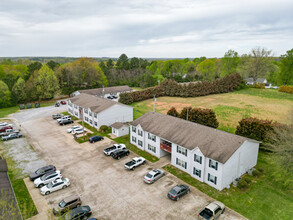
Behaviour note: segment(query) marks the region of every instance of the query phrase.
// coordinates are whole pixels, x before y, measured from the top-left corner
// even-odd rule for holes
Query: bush
[[[240,121],[239,120],[239,125],[237,126],[236,131],[235,133],[242,136],[260,141],[268,142],[269,140],[268,134],[274,130],[274,127],[279,123],[273,123],[272,121],[268,120],[262,120],[255,118],[251,118],[245,118]]]
[[[261,83],[254,83],[252,87],[255,88],[261,89],[265,89],[265,84]]]
[[[257,170],[254,170],[252,173],[253,176],[258,177],[261,175],[261,172]]]
[[[280,92],[289,93],[293,94],[293,86],[283,85],[285,86],[280,86],[278,90]]]
[[[100,128],[101,132],[106,133],[110,132],[111,128],[105,125],[102,125]]]
[[[172,108],[168,110],[167,115],[172,115],[170,116],[178,117],[179,115],[179,114],[175,107],[170,107]]]
[[[242,190],[243,190],[248,188],[248,183],[243,179],[238,182],[237,187]]]
[[[148,88],[143,90],[120,94],[119,102],[130,105],[131,103],[153,98],[154,96],[158,97],[162,96],[181,97],[194,97],[203,96],[211,94],[215,94],[231,92],[238,88],[242,80],[240,75],[236,73],[237,74],[231,74],[219,79],[212,81],[205,81],[193,83],[192,82],[187,85],[183,85],[173,80],[165,79],[160,85],[153,87]]]
[[[241,178],[247,182],[247,184],[250,184],[251,182],[251,178],[250,180],[249,176],[244,176],[244,178]]]

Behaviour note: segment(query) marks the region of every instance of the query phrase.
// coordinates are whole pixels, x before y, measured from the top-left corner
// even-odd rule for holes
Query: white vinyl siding
[[[152,151],[152,152],[156,153],[156,147],[152,146],[153,145],[148,144],[148,150]]]
[[[185,169],[187,169],[187,162],[184,161],[180,159],[176,158],[176,164],[180,166]]]

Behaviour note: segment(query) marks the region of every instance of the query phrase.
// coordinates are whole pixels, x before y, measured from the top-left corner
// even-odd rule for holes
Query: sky
[[[293,48],[293,0],[287,0],[170,0],[129,0],[125,1],[117,0],[0,0],[0,57],[33,56],[98,57],[118,57],[124,52],[128,57],[155,58],[191,58],[204,56],[209,57],[223,57],[226,52],[231,49],[236,51],[240,54],[249,54],[252,48],[261,47],[271,50],[275,56],[280,56]]]

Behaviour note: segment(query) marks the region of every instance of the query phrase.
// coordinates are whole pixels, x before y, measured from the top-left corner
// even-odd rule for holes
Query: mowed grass
[[[156,103],[156,112],[160,112],[166,114],[169,109],[173,106],[180,112],[182,108],[189,106],[203,108],[209,108],[215,111],[219,124],[219,129],[233,133],[234,133],[239,122],[242,118],[249,117],[256,117],[260,119],[266,119],[280,122],[281,123],[288,123],[287,119],[289,111],[293,109],[293,95],[291,94],[281,93],[276,90],[266,89],[255,89],[251,88],[230,93],[212,95],[200,97],[183,98],[179,97],[158,97]],[[134,108],[134,120],[148,111],[153,111],[153,100],[151,99],[131,104]]]
[[[293,193],[288,190],[281,188],[279,183],[275,181],[273,176],[271,174],[277,171],[270,154],[262,152],[260,152],[259,155],[257,168],[263,170],[263,175],[256,177],[249,176],[252,182],[250,184],[248,189],[244,191],[232,186],[229,190],[225,188],[223,191],[219,191],[202,182],[198,181],[186,173],[171,165],[167,165],[163,168],[185,182],[197,188],[213,198],[222,202],[227,206],[249,219],[256,220],[278,219],[287,220],[291,220],[293,215]]]

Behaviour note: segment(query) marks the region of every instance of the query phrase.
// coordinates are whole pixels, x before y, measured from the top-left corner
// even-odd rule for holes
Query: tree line
[[[51,59],[47,63],[25,59],[19,60],[2,59],[0,63],[0,107],[10,106],[19,103],[51,99],[58,93],[67,95],[78,89],[87,89],[105,86],[110,86],[127,85],[133,87],[151,87],[162,83],[165,79],[169,79],[179,82],[210,81],[230,75],[234,73],[239,73],[243,79],[250,77],[255,78],[265,77],[271,83],[279,85],[293,85],[293,49],[289,50],[283,55],[277,58],[272,56],[272,51],[261,48],[253,48],[249,54],[238,55],[236,51],[230,50],[225,53],[223,58],[209,58],[203,57],[191,59],[157,60],[150,60],[134,57],[129,59],[126,54],[122,54],[118,59],[98,59],[89,58],[69,59],[73,62],[66,62],[65,58],[60,59],[64,63],[58,63],[58,58]]]

